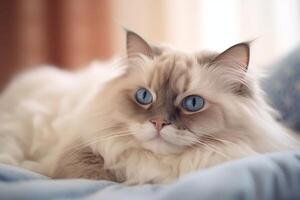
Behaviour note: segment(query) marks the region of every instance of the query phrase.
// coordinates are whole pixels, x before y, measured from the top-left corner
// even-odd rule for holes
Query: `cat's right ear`
[[[150,58],[153,58],[153,52],[151,46],[141,37],[137,34],[129,30],[126,30],[126,44],[127,54],[128,58],[141,54]]]
[[[250,49],[249,44],[250,43],[246,42],[244,43],[240,43],[233,46],[229,48],[217,56],[216,57],[211,63],[216,64],[222,66],[224,70],[225,68],[223,75],[225,75],[227,79],[227,83],[230,83],[230,88],[235,92],[242,93],[244,89],[247,89],[247,87],[244,87],[246,83],[245,79],[248,68],[249,61],[250,57]]]
[[[225,66],[230,66],[234,68],[242,70],[246,72],[247,71],[250,57],[250,50],[249,43],[245,42],[246,43],[240,43],[233,46],[229,48],[217,56],[213,61],[215,63],[223,64]]]

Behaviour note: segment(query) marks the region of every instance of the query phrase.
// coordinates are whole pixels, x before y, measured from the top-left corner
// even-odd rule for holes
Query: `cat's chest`
[[[129,184],[159,183],[157,184],[169,183],[186,174],[205,167],[207,159],[202,159],[208,157],[201,148],[194,148],[181,154],[159,155],[132,144],[123,142],[121,143],[113,142],[109,141],[98,144],[93,147],[94,152],[98,152],[104,159],[104,168],[115,174],[117,182],[125,182]],[[127,147],[126,144],[130,144]]]
[[[141,155],[133,154],[123,158],[119,161],[117,165],[121,166],[117,172],[117,179],[119,175],[127,184],[134,184],[155,183],[168,183],[172,181],[177,178],[179,173],[178,164],[177,160],[173,159],[164,160],[160,160],[157,158],[150,156],[146,156],[141,153]]]
[[[128,184],[136,184],[155,183],[162,184],[169,183],[175,180],[181,176],[185,174],[198,169],[201,167],[200,163],[195,163],[191,155],[183,155],[159,156],[155,155],[147,151],[139,150],[132,150],[134,151],[124,153],[123,155],[120,155],[120,159],[112,165],[107,167],[115,173],[117,180],[124,181]]]

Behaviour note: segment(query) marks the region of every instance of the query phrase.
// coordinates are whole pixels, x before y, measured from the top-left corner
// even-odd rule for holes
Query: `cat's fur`
[[[245,43],[238,44],[219,54],[205,52],[192,54],[183,53],[169,48],[151,46],[135,33],[127,31],[127,47],[128,57],[121,67],[112,67],[107,64],[94,63],[89,68],[77,73],[65,72],[48,66],[16,77],[0,96],[0,162],[20,166],[56,178],[79,178],[104,179],[131,184],[154,183],[167,183],[189,172],[215,165],[230,160],[266,152],[297,148],[297,144],[284,127],[273,119],[274,112],[264,99],[264,95],[258,84],[257,77],[248,69],[249,55],[249,45]],[[182,109],[181,102],[184,97],[191,94],[201,95],[205,100],[205,106],[200,112],[188,113]],[[141,87],[147,88],[153,93],[154,101],[150,106],[141,106],[134,100],[134,92]],[[149,120],[157,115],[173,123],[162,129],[160,138],[155,137],[155,129]]]

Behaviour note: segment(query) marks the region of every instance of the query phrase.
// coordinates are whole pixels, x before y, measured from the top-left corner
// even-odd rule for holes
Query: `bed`
[[[52,180],[44,176],[18,168],[5,165],[0,165],[0,200],[64,200],[68,199],[85,200],[100,200],[104,199],[113,200],[164,200],[188,199],[215,200],[238,200],[243,199],[248,200],[252,199],[263,200],[300,200],[300,151],[293,152],[285,152],[262,155],[251,157],[244,159],[230,162],[211,168],[192,173],[180,179],[173,184],[161,186],[157,185],[146,185],[130,187],[115,183],[106,181],[98,181],[73,179],[65,180]]]

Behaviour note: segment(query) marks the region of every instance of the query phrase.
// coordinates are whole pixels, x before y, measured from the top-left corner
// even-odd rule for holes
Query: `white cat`
[[[0,162],[23,167],[54,178],[78,178],[104,179],[131,184],[154,183],[168,183],[189,172],[215,165],[230,160],[266,152],[293,149],[299,146],[288,130],[273,119],[274,112],[264,100],[264,94],[259,87],[257,79],[248,69],[249,57],[249,45],[245,43],[237,44],[220,54],[201,52],[203,53],[188,54],[164,47],[151,46],[135,33],[127,31],[127,50],[128,56],[122,66],[111,63],[95,63],[80,72],[67,72],[50,67],[45,67],[21,74],[13,80],[0,96]]]

